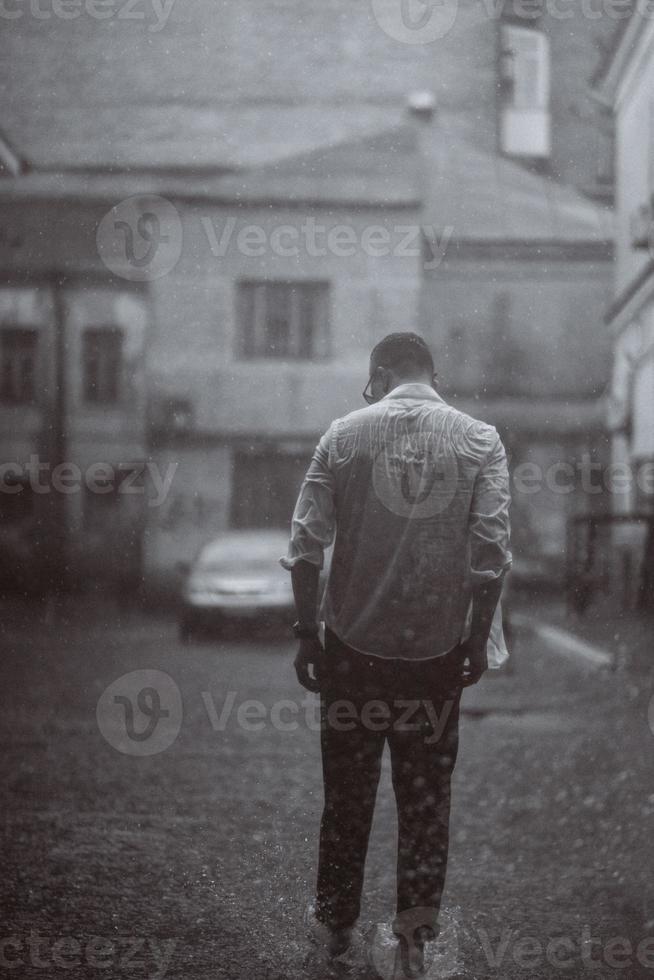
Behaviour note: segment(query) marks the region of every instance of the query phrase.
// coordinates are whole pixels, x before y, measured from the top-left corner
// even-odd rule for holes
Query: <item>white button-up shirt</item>
[[[334,421],[316,448],[295,507],[288,555],[280,561],[287,570],[302,559],[322,567],[325,549],[335,542],[321,613],[327,626],[347,645],[367,655],[414,660],[443,655],[458,644],[466,634],[473,583],[499,577],[512,561],[509,546],[509,478],[505,451],[496,429],[449,406],[428,384],[413,383],[400,385],[378,402]]]

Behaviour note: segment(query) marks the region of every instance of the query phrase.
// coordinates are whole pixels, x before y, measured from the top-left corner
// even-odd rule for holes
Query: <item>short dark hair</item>
[[[396,332],[386,336],[376,344],[371,353],[371,362],[376,367],[380,366],[393,369],[400,373],[408,373],[415,371],[434,374],[434,363],[432,355],[424,339],[414,332]]]

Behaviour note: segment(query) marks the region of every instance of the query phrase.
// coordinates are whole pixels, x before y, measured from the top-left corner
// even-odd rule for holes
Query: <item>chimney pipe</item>
[[[432,120],[436,111],[437,103],[435,95],[430,91],[416,91],[409,94],[407,101],[407,108],[410,115],[423,122],[428,122]]]

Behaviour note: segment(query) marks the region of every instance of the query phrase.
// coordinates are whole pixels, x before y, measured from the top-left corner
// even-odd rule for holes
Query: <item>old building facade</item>
[[[654,513],[654,250],[654,53],[654,22],[638,9],[617,36],[596,78],[597,92],[612,108],[616,120],[616,237],[615,296],[605,315],[613,341],[613,364],[606,419],[612,435],[612,461],[626,474],[611,496],[616,521],[613,532],[616,578],[628,602],[651,602],[654,591],[654,543],[651,518]]]
[[[535,484],[514,486],[517,551],[563,563],[566,519],[581,505],[576,478],[560,492],[555,469],[602,453],[602,420],[596,403],[608,372],[608,346],[597,326],[607,293],[612,247],[610,214],[601,202],[606,180],[581,144],[606,145],[603,117],[581,93],[595,50],[588,22],[561,20],[539,6],[536,17],[492,14],[482,4],[458,4],[452,27],[430,44],[407,43],[376,3],[367,9],[330,5],[269,3],[258,8],[257,31],[271,30],[271,50],[287,51],[290,62],[246,57],[254,11],[247,5],[225,5],[221,44],[201,45],[190,72],[186,11],[179,8],[137,61],[127,58],[135,38],[125,33],[125,74],[111,70],[117,89],[103,108],[102,70],[88,73],[85,106],[76,119],[57,95],[46,120],[41,101],[27,126],[14,119],[10,135],[32,163],[30,170],[8,154],[0,183],[3,371],[3,458],[13,509],[2,525],[6,552],[29,567],[40,541],[55,539],[72,581],[174,583],[174,565],[224,528],[285,523],[304,467],[317,438],[332,418],[360,406],[371,345],[391,329],[418,329],[435,348],[444,396],[499,427],[514,461],[542,474]],[[33,488],[29,461],[35,455],[52,469],[67,461],[80,471],[80,492],[42,494]],[[102,26],[50,24],[58,43],[67,29],[78,35],[81,62],[99,53]],[[320,38],[329,64],[315,64],[308,34],[318,17],[333,45]],[[178,55],[158,74],[155,55],[166,31]],[[117,126],[116,105],[129,78],[134,106]],[[40,25],[20,21],[26,44],[41,45]],[[221,94],[210,93],[217,58],[223,71]],[[407,115],[406,93],[422,89]]]
[[[354,3],[343,0],[221,0],[140,0],[134,7],[118,0],[102,18],[89,15],[83,2],[60,18],[49,0],[40,0],[42,12],[37,18],[16,2],[1,37],[0,84],[12,96],[3,107],[3,127],[37,168],[144,171],[168,167],[212,171],[255,166],[382,129],[404,108],[407,92],[433,91],[443,118],[480,149],[511,153],[551,172],[556,179],[599,194],[610,176],[610,119],[589,93],[588,83],[604,41],[629,12],[622,0],[455,0],[430,5],[384,0]]]

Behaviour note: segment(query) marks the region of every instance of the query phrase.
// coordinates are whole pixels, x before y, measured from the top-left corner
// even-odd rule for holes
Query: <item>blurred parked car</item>
[[[273,620],[291,623],[294,617],[294,605],[290,573],[280,566],[279,558],[287,552],[289,536],[287,531],[261,529],[229,532],[205,545],[190,566],[180,566],[185,575],[182,593],[182,607],[179,627],[181,639],[186,640],[199,627],[203,626],[218,630],[228,619]]]

